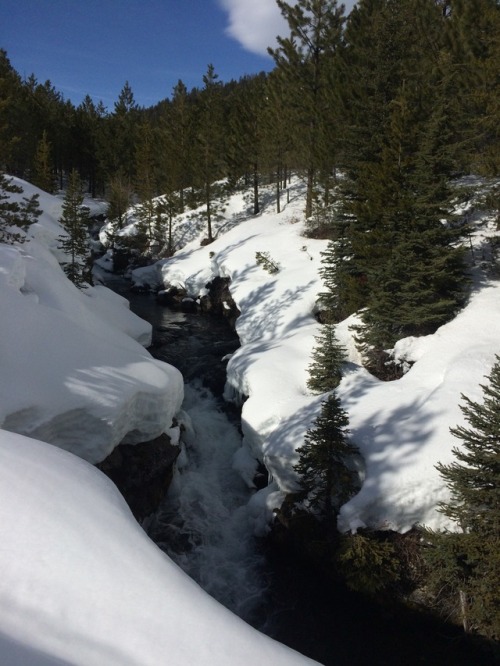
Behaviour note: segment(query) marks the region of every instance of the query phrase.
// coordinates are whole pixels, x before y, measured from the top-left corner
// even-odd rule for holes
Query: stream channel
[[[238,411],[223,401],[221,396],[225,379],[225,364],[220,360],[239,346],[237,337],[225,320],[208,315],[177,312],[158,304],[153,294],[130,292],[127,280],[109,276],[106,285],[129,299],[132,311],[153,325],[152,355],[177,367],[185,377],[185,387],[183,447],[169,491],[156,514],[144,526],[151,538],[211,595],[254,627],[327,666],[406,666],[426,664],[440,666],[487,666],[495,664],[493,657],[474,641],[468,639],[456,628],[402,609],[378,605],[341,587],[326,586],[322,578],[292,555],[254,537],[247,506],[251,493],[231,466],[233,454],[241,444]]]

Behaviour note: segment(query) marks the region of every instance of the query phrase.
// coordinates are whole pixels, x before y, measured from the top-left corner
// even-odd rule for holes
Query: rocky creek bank
[[[185,382],[197,380],[212,391],[215,396],[221,396],[225,386],[227,358],[239,347],[239,341],[233,327],[239,312],[229,292],[229,279],[217,278],[207,286],[207,293],[198,303],[187,297],[186,293],[175,288],[157,293],[131,290],[130,282],[122,278],[110,275],[106,285],[129,299],[133,311],[153,325],[152,343],[149,350],[153,357],[175,366],[182,372]],[[129,505],[139,523],[157,510],[170,485],[175,462],[180,452],[180,447],[172,443],[168,435],[164,433],[154,440],[134,445],[121,444],[103,461],[97,465],[117,486]],[[229,413],[236,409],[228,404]]]

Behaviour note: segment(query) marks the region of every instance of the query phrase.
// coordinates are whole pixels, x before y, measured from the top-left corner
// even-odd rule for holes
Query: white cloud
[[[275,40],[277,35],[288,35],[288,28],[286,22],[283,18],[275,0],[254,0],[250,2],[246,0],[219,0],[219,4],[228,12],[228,26],[226,30],[227,34],[236,40],[248,51],[261,55],[265,55],[269,46],[274,47],[276,44]]]
[[[233,0],[218,0],[221,7],[227,11],[229,20],[226,33],[237,41],[248,51],[261,55],[266,55],[268,47],[276,47],[276,35],[286,36],[289,34],[288,25],[283,18],[275,0]],[[356,0],[345,0],[346,13],[350,11]]]

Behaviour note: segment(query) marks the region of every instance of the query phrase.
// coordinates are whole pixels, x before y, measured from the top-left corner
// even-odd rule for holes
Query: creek
[[[127,297],[133,311],[153,325],[152,355],[179,368],[186,381],[182,420],[186,427],[183,437],[184,444],[169,491],[156,514],[144,527],[155,542],[210,594],[256,628],[327,666],[394,666],[407,665],[472,666],[493,665],[493,658],[456,628],[398,607],[377,604],[340,586],[326,585],[321,576],[287,550],[254,538],[247,505],[251,493],[231,466],[233,454],[241,444],[238,412],[221,399],[225,378],[225,364],[220,360],[238,348],[238,339],[225,320],[208,315],[176,312],[158,304],[153,294],[129,292],[127,281],[110,277],[106,285]]]

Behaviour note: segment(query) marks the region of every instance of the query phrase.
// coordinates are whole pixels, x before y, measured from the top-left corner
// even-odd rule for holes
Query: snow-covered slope
[[[61,212],[61,200],[45,193],[23,181],[16,180],[24,189],[23,197],[39,192],[43,215],[30,232],[31,240],[21,245],[0,245],[0,357],[1,361],[0,404],[0,427],[46,441],[68,450],[93,463],[104,459],[122,439],[132,443],[156,437],[169,427],[182,402],[183,384],[180,372],[168,365],[153,359],[143,347],[151,338],[151,326],[129,312],[127,301],[101,286],[79,291],[66,277],[58,264],[57,236],[62,232],[57,220]]]
[[[257,664],[280,666],[304,665],[315,663],[255,631],[208,596],[152,543],[137,523],[114,485],[102,474],[88,463],[53,446],[0,430],[0,522],[2,529],[0,561],[0,663],[6,666],[52,666],[64,664],[75,666],[157,666],[162,663],[177,666],[253,666]]]
[[[323,289],[318,273],[321,251],[326,248],[326,241],[314,241],[303,236],[303,186],[296,180],[291,186],[291,202],[277,215],[270,201],[259,216],[251,216],[244,194],[231,197],[215,243],[200,248],[203,231],[169,259],[135,272],[134,279],[140,283],[186,286],[193,297],[203,292],[206,283],[215,276],[231,277],[231,292],[242,314],[236,324],[242,345],[228,363],[227,398],[249,396],[243,405],[244,449],[235,457],[235,464],[247,479],[251,479],[255,456],[264,462],[273,477],[270,486],[253,497],[257,530],[263,527],[285,492],[295,488],[295,449],[302,444],[305,432],[319,412],[321,398],[309,395],[305,385],[315,336],[320,329],[313,316],[316,296]],[[337,334],[349,351],[349,363],[338,392],[350,417],[351,435],[365,459],[366,475],[361,492],[342,508],[339,525],[343,531],[364,526],[405,531],[418,522],[437,528],[451,526],[435,506],[448,495],[434,464],[451,460],[451,449],[460,443],[450,435],[449,428],[464,422],[459,407],[461,392],[474,399],[480,395],[479,384],[490,370],[500,346],[497,336],[500,325],[500,282],[478,264],[470,302],[456,319],[426,338],[402,340],[398,345],[398,355],[416,363],[399,382],[380,382],[361,368],[350,328],[354,317],[338,325]],[[476,259],[488,254],[488,240],[495,232],[492,220],[485,214],[470,215],[476,229],[473,235]],[[282,267],[272,275],[256,264],[256,252],[265,252]]]

